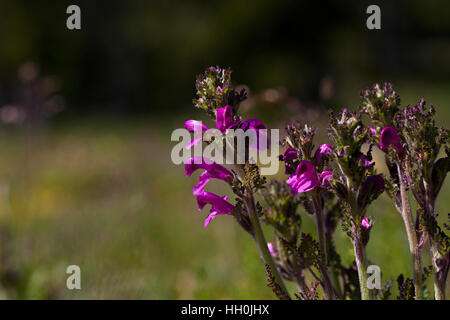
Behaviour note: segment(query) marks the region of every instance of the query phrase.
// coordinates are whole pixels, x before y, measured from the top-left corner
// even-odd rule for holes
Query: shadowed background
[[[250,97],[241,107],[243,117],[259,117],[271,128],[281,128],[294,119],[319,126],[318,144],[326,141],[326,109],[356,108],[359,103],[359,91],[376,82],[390,81],[401,97],[403,105],[414,104],[422,97],[436,107],[439,125],[448,126],[450,95],[450,5],[447,1],[376,1],[381,8],[382,30],[370,31],[366,27],[368,1],[325,2],[301,1],[126,1],[49,1],[1,0],[0,8],[0,298],[26,298],[225,299],[274,298],[271,290],[266,287],[264,269],[254,244],[230,217],[219,217],[203,230],[204,213],[198,213],[191,191],[196,179],[184,177],[184,168],[172,164],[170,133],[189,119],[207,119],[193,104],[195,76],[211,65],[231,67],[235,84],[248,87]],[[383,281],[411,272],[406,236],[400,216],[385,196],[374,203],[368,213],[377,220],[368,247],[368,257],[382,268]],[[71,264],[80,265],[82,274],[82,291],[66,290],[66,267]],[[81,7],[82,30],[70,32],[66,27],[66,9],[72,3]],[[448,213],[450,186],[446,182],[436,204],[442,222]],[[339,231],[337,247],[345,262],[351,263],[352,251],[348,238]],[[304,231],[314,230],[312,220],[305,216]],[[221,185],[213,185],[211,190],[221,190]]]

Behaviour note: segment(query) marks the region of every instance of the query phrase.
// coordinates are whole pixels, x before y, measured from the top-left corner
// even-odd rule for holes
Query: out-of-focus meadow
[[[436,107],[438,124],[447,127],[450,119],[450,62],[449,21],[443,12],[450,6],[442,1],[442,7],[417,1],[408,2],[408,9],[386,3],[386,30],[371,35],[365,28],[365,4],[335,4],[328,8],[299,2],[233,1],[204,5],[194,1],[175,4],[112,4],[108,9],[84,1],[80,5],[87,22],[78,34],[65,30],[65,1],[53,7],[22,1],[3,1],[0,10],[11,14],[0,21],[0,104],[0,290],[0,298],[55,299],[271,299],[275,297],[265,283],[265,271],[254,243],[231,217],[218,217],[204,230],[205,212],[199,213],[191,191],[197,176],[185,178],[183,167],[172,164],[170,133],[189,119],[207,119],[189,103],[194,95],[194,76],[210,65],[230,66],[235,70],[236,84],[249,85],[251,98],[241,107],[243,117],[259,117],[271,128],[283,128],[289,121],[298,120],[316,125],[319,129],[317,144],[325,142],[327,109],[356,108],[359,103],[359,91],[377,81],[391,81],[401,97],[403,105],[416,103],[423,97]],[[411,263],[402,220],[387,197],[383,195],[368,211],[376,220],[368,247],[368,258],[381,267],[384,281],[403,274],[411,276]],[[81,267],[81,290],[68,290],[66,269],[70,264]],[[339,228],[337,247],[346,265],[352,262],[353,251],[346,236]],[[446,181],[436,204],[443,222],[450,206],[450,184]],[[304,231],[315,233],[312,219],[304,214]],[[29,85],[38,80],[36,65],[40,68],[38,92],[31,92]],[[286,179],[281,166],[277,178]],[[212,184],[212,190],[223,187]]]

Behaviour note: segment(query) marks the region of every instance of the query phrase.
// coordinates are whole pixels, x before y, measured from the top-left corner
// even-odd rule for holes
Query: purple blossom
[[[283,154],[283,161],[290,161],[298,158],[298,156],[297,151],[293,148],[286,148]]]
[[[386,127],[382,129],[380,139],[380,148],[385,151],[388,151],[390,146],[392,146],[400,153],[402,150],[402,144],[399,136],[397,132],[394,128],[390,127]]]
[[[376,133],[377,133],[375,128],[371,126],[368,127],[372,135],[376,135]]]
[[[253,141],[250,142],[250,147],[255,148],[253,149],[259,150],[260,148],[260,139],[264,139],[267,141],[268,139],[267,135],[259,131],[266,128],[262,121],[258,119],[248,119],[243,122],[240,128],[244,131],[250,130],[254,130],[255,131],[256,139],[256,143]],[[268,145],[268,141],[266,144],[265,150],[266,149]]]
[[[203,132],[208,130],[209,128],[200,121],[196,120],[187,120],[184,125],[185,129],[191,132]]]
[[[287,174],[292,170],[294,169],[293,164],[289,162],[291,162],[293,160],[298,159],[298,155],[296,150],[293,148],[286,148],[283,154],[283,161],[285,161],[285,174]]]
[[[203,133],[203,132],[208,130],[209,128],[200,121],[196,120],[187,120],[184,125],[185,129],[189,131],[194,133],[198,132]],[[190,141],[186,146],[185,148],[189,150],[191,148],[201,142],[203,138],[201,137],[196,137]]]
[[[331,180],[333,179],[333,175],[332,171],[324,171],[320,174],[319,178],[320,184],[322,187],[331,187],[329,180]]]
[[[230,129],[235,127],[240,123],[242,119],[241,116],[238,120],[234,121],[233,120],[233,112],[231,106],[227,105],[223,108],[219,108],[217,109],[216,118],[216,124],[218,129],[223,133],[225,133],[227,129]]]
[[[316,164],[320,164],[320,163],[322,159],[327,157],[333,153],[333,151],[332,147],[328,144],[322,144],[316,151],[314,156],[316,163]]]
[[[366,230],[371,230],[369,229],[373,226],[370,223],[369,219],[367,217],[363,217],[361,223],[361,227]]]
[[[203,194],[197,195],[197,200],[199,211],[201,211],[207,204],[211,205],[210,213],[205,220],[204,225],[205,229],[208,226],[212,219],[214,219],[216,215],[232,215],[233,213],[234,206],[227,202],[227,196],[221,197],[213,193],[203,192]]]
[[[367,168],[374,166],[375,162],[371,162],[365,155],[361,154],[357,159],[357,163],[362,166],[362,167]]]
[[[205,159],[200,157],[192,157],[185,166],[185,172],[186,176],[191,176],[193,172],[199,169],[205,170],[199,177],[199,182],[194,186],[193,191],[193,195],[200,195],[205,192],[204,189],[207,183],[213,178],[225,181],[226,182],[231,185],[231,182],[233,178],[233,174],[229,170],[222,166],[216,163],[209,159]]]
[[[297,168],[296,173],[292,175],[287,179],[286,183],[291,186],[291,191],[294,196],[298,193],[306,192],[312,190],[319,184],[319,180],[317,174],[313,164],[309,161],[305,160],[300,162]]]

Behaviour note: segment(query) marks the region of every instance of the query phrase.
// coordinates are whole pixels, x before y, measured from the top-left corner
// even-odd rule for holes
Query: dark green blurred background
[[[415,104],[422,97],[437,107],[439,124],[447,126],[450,118],[450,1],[249,1],[50,1],[0,0],[0,7],[0,226],[0,298],[130,298],[170,299],[185,298],[274,298],[265,284],[264,270],[254,244],[231,219],[217,217],[207,230],[202,227],[204,213],[198,213],[191,191],[195,179],[185,179],[183,169],[170,162],[170,133],[187,119],[206,119],[192,104],[195,76],[211,65],[233,67],[235,84],[249,87],[250,99],[242,105],[243,116],[259,116],[270,127],[282,127],[294,118],[320,127],[319,143],[325,141],[326,112],[327,108],[358,107],[359,91],[376,82],[391,81],[405,104]],[[368,249],[369,258],[382,267],[384,281],[401,273],[411,274],[406,238],[400,218],[386,198],[381,198],[372,208],[371,214],[377,220]],[[82,272],[82,291],[67,291],[65,268],[71,264],[80,265]],[[71,3],[81,6],[82,30],[70,32],[66,27],[66,9]],[[382,29],[371,31],[366,28],[366,7],[377,3],[381,8]],[[450,189],[447,182],[438,201],[438,210],[443,220],[448,212]],[[350,263],[352,252],[346,236],[340,233],[338,247],[345,261]],[[305,230],[312,229],[313,223],[306,218]]]

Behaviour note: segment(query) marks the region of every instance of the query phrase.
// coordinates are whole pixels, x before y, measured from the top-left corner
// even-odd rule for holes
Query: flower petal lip
[[[331,171],[324,171],[320,174],[319,178],[320,184],[323,187],[327,187],[331,186],[329,182],[329,180],[333,179],[333,172]]]
[[[367,217],[363,217],[361,222],[361,226],[363,229],[368,230],[372,227],[368,218]]]
[[[283,160],[286,161],[290,161],[298,158],[298,156],[297,151],[293,148],[286,148],[283,154]]]
[[[197,196],[197,201],[200,212],[205,206],[210,203],[211,207],[210,213],[205,220],[204,227],[208,226],[212,219],[214,219],[216,215],[232,215],[233,213],[234,206],[227,202],[227,196],[221,197],[213,193],[205,192]]]
[[[316,151],[314,156],[316,163],[317,164],[321,163],[320,162],[323,158],[328,156],[333,153],[333,151],[332,147],[328,144],[322,144]]]
[[[200,121],[196,120],[187,120],[184,124],[184,128],[189,131],[192,132],[203,132],[208,130],[209,128]]]
[[[380,148],[385,151],[387,151],[391,145],[400,153],[403,149],[401,141],[399,136],[397,132],[394,128],[390,127],[385,127],[381,130],[380,141]]]
[[[256,150],[260,150],[260,143],[261,139],[265,139],[267,142],[265,147],[264,150],[267,148],[268,144],[268,139],[267,135],[259,131],[266,128],[264,124],[261,120],[254,118],[251,119],[248,119],[243,122],[240,127],[243,131],[252,130],[254,130],[256,134],[256,144],[254,140],[250,142],[250,146]]]
[[[315,169],[313,164],[309,160],[305,160],[300,162],[297,168],[296,173],[292,175],[287,179],[286,183],[291,186],[291,191],[294,196],[298,193],[306,192],[312,190],[319,184],[319,180]]]
[[[224,180],[228,179],[228,177],[233,177],[233,174],[229,170],[222,166],[209,159],[201,157],[191,157],[185,165],[185,175],[189,177],[194,172],[199,169],[204,169],[216,178]]]
[[[231,106],[227,105],[223,108],[218,108],[216,112],[216,125],[219,130],[223,133],[228,129],[234,128],[235,127],[241,122],[242,118],[237,119],[239,120],[233,121],[233,112]]]

